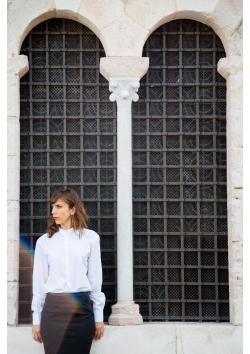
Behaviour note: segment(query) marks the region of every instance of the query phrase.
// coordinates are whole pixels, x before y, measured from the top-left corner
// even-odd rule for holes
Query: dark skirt
[[[41,322],[40,327],[41,335],[44,346],[45,354],[89,354],[91,347],[95,331],[95,323],[92,302],[89,296],[89,292],[79,292],[77,293],[47,293],[41,316]]]

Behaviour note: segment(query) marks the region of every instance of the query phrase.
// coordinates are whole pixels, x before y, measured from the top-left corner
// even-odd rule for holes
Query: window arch
[[[20,81],[20,141],[21,145],[20,174],[20,261],[19,292],[19,323],[31,323],[32,277],[33,254],[37,239],[46,232],[51,211],[49,204],[50,196],[56,189],[70,187],[78,192],[91,220],[90,227],[100,235],[101,240],[103,275],[103,285],[102,290],[106,296],[106,303],[104,311],[104,320],[107,321],[111,311],[111,305],[116,303],[116,111],[116,104],[109,101],[108,81],[99,73],[100,58],[106,56],[103,47],[97,36],[88,28],[81,24],[71,20],[54,18],[38,24],[27,36],[22,44],[21,53],[28,56],[30,70]]]
[[[140,311],[145,321],[229,321],[228,259],[227,240],[226,133],[226,80],[216,71],[219,59],[226,56],[222,43],[212,28],[196,21],[179,19],[172,21],[157,28],[146,41],[143,50],[143,57],[149,57],[149,70],[142,79],[139,91],[139,101],[133,104],[133,217],[134,263],[134,301],[140,305]]]

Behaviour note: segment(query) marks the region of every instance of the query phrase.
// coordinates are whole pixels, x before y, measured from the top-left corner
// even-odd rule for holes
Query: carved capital
[[[243,60],[242,56],[233,56],[231,57],[221,58],[218,63],[217,65],[217,69],[220,74],[226,79],[231,75],[241,73],[243,72]]]
[[[138,91],[139,86],[140,88],[139,78],[110,78],[109,89],[112,92],[110,96],[110,99],[112,102],[116,101],[118,107],[131,107],[131,104],[133,100],[135,102],[138,101],[139,97],[137,93]]]

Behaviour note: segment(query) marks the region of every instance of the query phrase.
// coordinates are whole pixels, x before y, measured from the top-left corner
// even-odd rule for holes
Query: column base
[[[140,313],[139,312],[139,305],[134,303],[134,301],[118,301],[117,303],[111,306],[112,310],[112,312],[109,318],[108,319],[108,324],[111,325],[123,326],[130,325],[139,325],[143,324],[143,319]]]

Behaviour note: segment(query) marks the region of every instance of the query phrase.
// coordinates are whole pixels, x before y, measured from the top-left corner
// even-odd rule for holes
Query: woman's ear
[[[73,216],[75,213],[75,208],[74,206],[71,210],[71,215]]]

